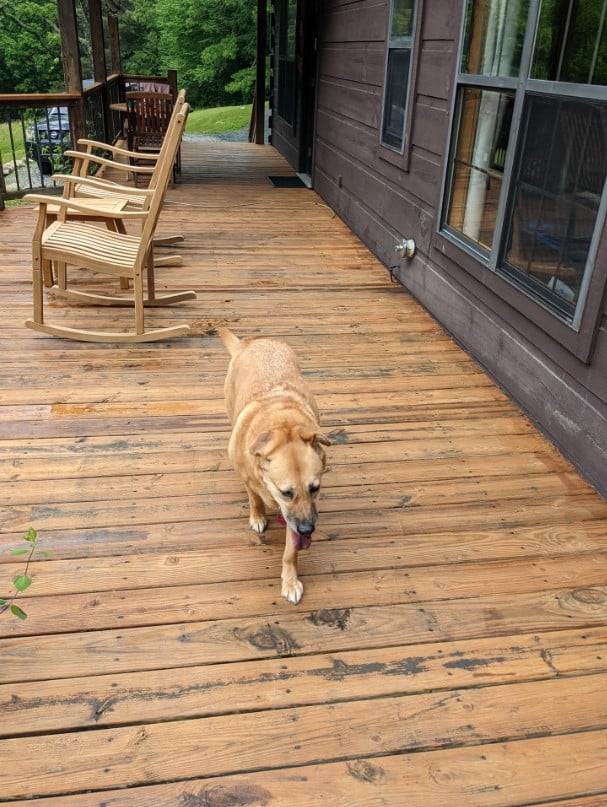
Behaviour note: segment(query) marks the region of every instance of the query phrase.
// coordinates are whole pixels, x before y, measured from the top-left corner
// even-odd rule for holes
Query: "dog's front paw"
[[[254,531],[258,533],[263,533],[267,526],[267,519],[264,517],[258,517],[250,516],[249,520],[250,528]]]
[[[303,585],[298,578],[290,578],[292,579],[282,581],[282,588],[281,592],[283,597],[293,604],[298,604],[303,595]]]

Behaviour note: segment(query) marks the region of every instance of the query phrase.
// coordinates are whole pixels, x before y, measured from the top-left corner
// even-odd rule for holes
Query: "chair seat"
[[[42,235],[42,250],[45,258],[66,263],[86,262],[89,267],[123,277],[132,277],[141,241],[139,237],[119,233],[79,221],[57,222],[50,225]]]
[[[74,196],[95,199],[126,199],[130,209],[143,209],[145,201],[141,194],[129,193],[127,188],[116,183],[115,190],[106,179],[104,183],[106,187],[91,187],[83,183],[78,183],[74,189]]]

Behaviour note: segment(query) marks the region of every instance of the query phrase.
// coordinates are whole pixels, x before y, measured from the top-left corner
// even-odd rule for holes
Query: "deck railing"
[[[81,138],[86,137],[106,143],[113,143],[121,136],[124,120],[120,113],[111,106],[124,100],[124,89],[143,85],[168,86],[175,92],[177,88],[176,71],[168,71],[167,76],[153,76],[122,74],[111,75],[105,82],[90,83],[80,93],[18,94],[0,94],[0,211],[4,205],[4,200],[18,198],[33,190],[52,189],[58,185],[50,178],[53,174],[71,171],[71,165],[63,153]]]

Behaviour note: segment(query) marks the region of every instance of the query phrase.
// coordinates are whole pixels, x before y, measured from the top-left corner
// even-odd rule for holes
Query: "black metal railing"
[[[168,71],[167,76],[126,75],[116,74],[108,77],[105,82],[90,82],[81,93],[31,94],[0,94],[0,210],[4,200],[18,198],[33,190],[52,189],[58,185],[51,178],[53,174],[69,172],[72,166],[63,153],[73,147],[81,137],[114,144],[123,134],[124,113],[111,107],[124,103],[125,88],[145,86],[167,87],[176,94],[177,88],[176,71]]]

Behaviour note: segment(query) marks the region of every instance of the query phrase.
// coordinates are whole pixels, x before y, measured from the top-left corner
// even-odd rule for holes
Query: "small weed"
[[[25,563],[25,567],[21,573],[13,577],[12,584],[14,592],[6,598],[0,597],[0,615],[8,611],[14,616],[22,620],[27,618],[27,613],[16,604],[17,598],[30,587],[32,580],[28,573],[33,556],[37,549],[38,536],[34,529],[30,528],[24,537],[25,546],[12,550],[11,554],[16,556],[21,555],[26,556]]]

